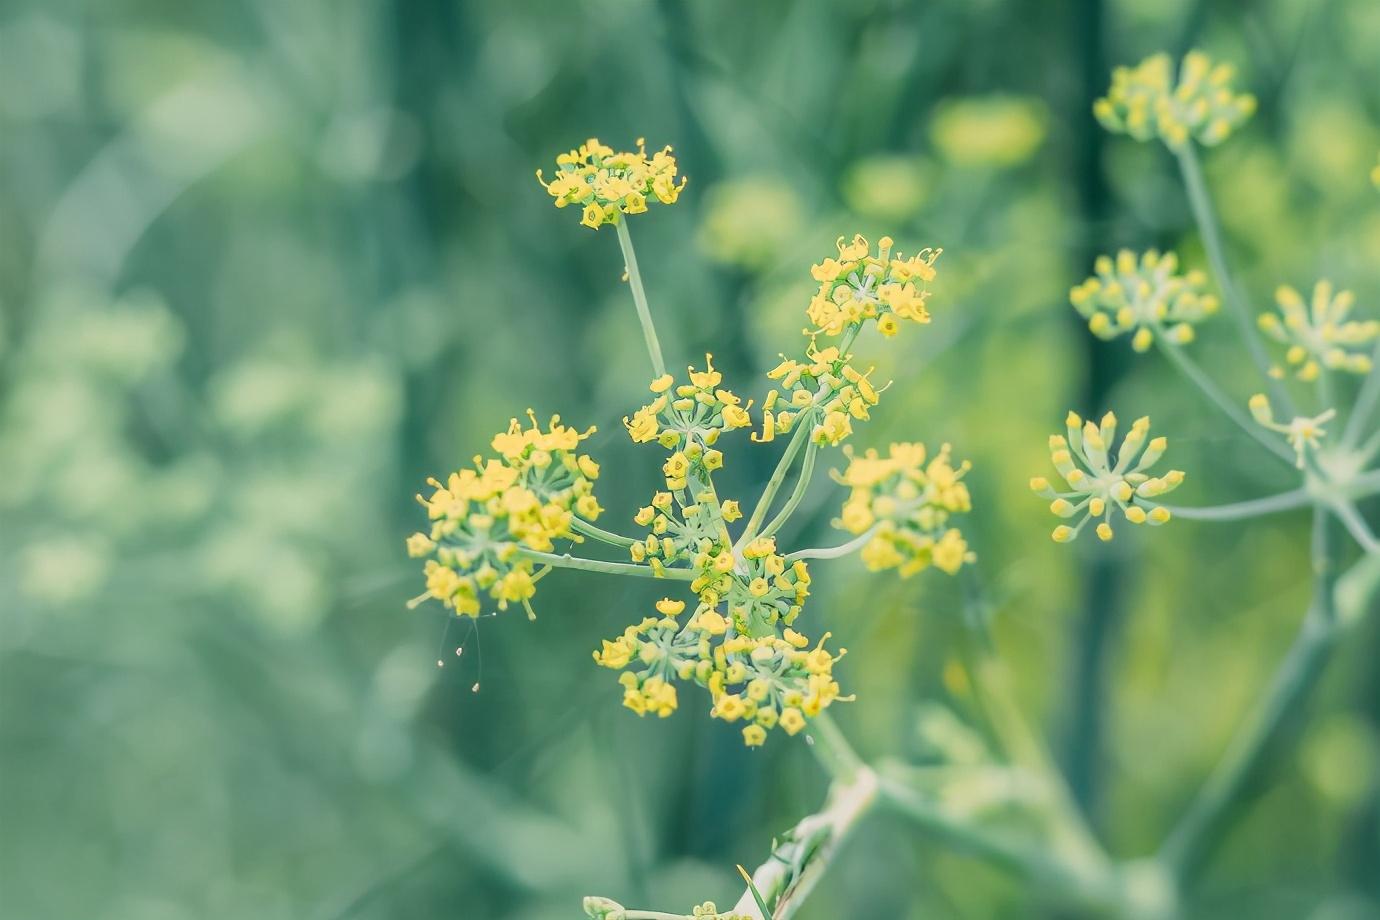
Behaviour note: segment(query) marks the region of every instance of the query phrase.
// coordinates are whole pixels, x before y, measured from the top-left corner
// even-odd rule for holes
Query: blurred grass
[[[633,719],[588,653],[661,595],[655,586],[559,572],[543,584],[536,624],[514,616],[448,628],[437,609],[404,610],[421,581],[401,550],[423,478],[458,466],[524,407],[593,425],[609,521],[626,520],[655,485],[655,467],[620,432],[647,378],[613,240],[552,209],[531,172],[586,136],[673,144],[692,183],[681,203],[637,222],[639,252],[671,364],[709,351],[741,392],[797,340],[813,263],[840,233],[891,234],[904,248],[943,245],[931,327],[860,347],[894,383],[858,442],[949,441],[974,462],[972,538],[999,602],[998,635],[1027,706],[1061,748],[1082,729],[1071,713],[1100,712],[1105,729],[1087,758],[1097,822],[1118,854],[1148,854],[1200,780],[1288,642],[1307,597],[1302,513],[1231,528],[1191,521],[1105,547],[1055,547],[1025,480],[1046,465],[1044,439],[1070,407],[1152,415],[1189,478],[1183,502],[1219,503],[1276,491],[1287,482],[1153,357],[1090,342],[1064,299],[1094,251],[1170,245],[1202,264],[1171,163],[1160,149],[1108,139],[1090,168],[1105,171],[1107,200],[1089,203],[1079,150],[1090,134],[1085,67],[1197,42],[1237,62],[1263,108],[1241,137],[1208,156],[1208,172],[1252,301],[1325,275],[1380,303],[1380,209],[1365,179],[1380,140],[1380,8],[1367,0],[1249,4],[1081,2],[1039,8],[1015,2],[699,3],[246,2],[220,5],[0,0],[0,904],[13,917],[572,917],[586,892],[674,908],[736,891],[733,872],[819,799],[824,782],[799,744],[751,752],[692,705],[660,724]],[[1374,620],[1330,675],[1316,720],[1233,838],[1195,905],[1200,916],[1340,918],[1380,910],[1379,677]],[[811,612],[851,650],[840,676],[860,696],[838,719],[865,754],[917,750],[921,703],[951,699],[942,679],[957,627],[957,592],[939,577],[897,583],[845,561],[819,566]],[[857,835],[803,917],[1026,916],[1032,909],[1009,880],[879,817]],[[1069,706],[1090,564],[1113,565],[1121,608],[1087,707]],[[1200,359],[1244,399],[1249,378],[1225,324],[1204,332]],[[729,453],[722,492],[746,498],[776,453],[744,444]],[[821,482],[789,542],[824,541],[836,496]],[[1094,16],[1104,43],[1082,40]]]

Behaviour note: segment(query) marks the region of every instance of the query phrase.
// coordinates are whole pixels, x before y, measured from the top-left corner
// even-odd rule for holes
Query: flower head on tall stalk
[[[669,145],[648,157],[644,139],[638,138],[637,150],[616,152],[595,138],[591,138],[578,147],[557,157],[557,169],[551,180],[546,182],[542,170],[537,170],[537,177],[560,209],[572,204],[582,208],[581,224],[594,229],[619,222],[620,215],[644,213],[652,200],[671,205],[676,201],[687,180],[683,176],[677,182],[677,163]]]
[[[1220,143],[1253,114],[1256,108],[1256,98],[1248,93],[1236,93],[1231,86],[1236,71],[1229,63],[1214,64],[1202,51],[1193,50],[1183,58],[1176,77],[1172,60],[1168,54],[1160,53],[1147,58],[1134,67],[1118,67],[1113,71],[1111,85],[1106,96],[1094,102],[1093,112],[1100,123],[1111,132],[1128,134],[1140,142],[1159,136],[1171,148],[1184,148],[1192,139],[1209,146]]]
[[[1309,381],[1317,379],[1324,369],[1362,375],[1370,372],[1372,363],[1368,353],[1372,343],[1380,338],[1380,320],[1350,320],[1350,315],[1355,303],[1354,295],[1348,290],[1336,291],[1330,281],[1320,280],[1315,284],[1311,299],[1306,303],[1298,291],[1289,286],[1281,286],[1276,293],[1278,313],[1264,313],[1259,316],[1259,326],[1269,337],[1286,346],[1285,362],[1300,380]],[[1271,370],[1277,376],[1284,376],[1284,368],[1276,367]]]
[[[490,442],[498,457],[474,457],[474,466],[451,473],[444,484],[432,478],[430,497],[417,496],[432,522],[429,531],[414,533],[406,543],[412,557],[428,557],[425,566],[427,592],[415,602],[434,597],[460,615],[477,616],[481,609],[481,592],[487,592],[501,611],[511,603],[521,603],[531,616],[530,598],[535,594],[534,564],[521,550],[550,551],[558,541],[580,542],[582,538],[573,528],[576,518],[592,521],[603,511],[592,491],[600,467],[589,455],[578,453],[578,444],[595,431],[594,427],[582,432],[562,424],[556,415],[543,429],[529,409],[530,428],[523,428],[516,418]]]
[[[1157,333],[1174,344],[1186,344],[1194,339],[1194,326],[1216,313],[1220,305],[1217,297],[1207,292],[1207,276],[1197,269],[1179,275],[1176,254],[1150,250],[1137,257],[1131,250],[1121,250],[1116,257],[1100,256],[1094,264],[1094,274],[1070,290],[1070,302],[1087,321],[1090,331],[1106,341],[1133,332],[1132,347],[1140,353],[1149,349]]]
[[[1051,460],[1067,486],[1067,491],[1056,490],[1045,477],[1031,478],[1030,489],[1051,501],[1050,510],[1060,518],[1078,519],[1076,525],[1059,524],[1051,533],[1055,542],[1070,542],[1078,536],[1090,520],[1101,519],[1095,529],[1100,540],[1109,541],[1115,536],[1111,523],[1116,510],[1131,524],[1161,525],[1170,519],[1170,511],[1152,500],[1177,488],[1186,476],[1181,470],[1171,470],[1162,476],[1152,476],[1146,471],[1162,457],[1168,445],[1164,437],[1149,438],[1150,422],[1147,416],[1136,420],[1113,455],[1117,422],[1113,413],[1108,412],[1098,425],[1070,411],[1066,419],[1066,435],[1050,435]]]
[[[955,574],[964,563],[976,560],[958,528],[949,525],[951,516],[971,510],[971,498],[962,478],[971,465],[966,461],[955,467],[950,456],[950,446],[945,443],[934,457],[928,459],[925,445],[917,443],[894,443],[884,457],[871,448],[861,456],[848,453],[850,463],[835,479],[852,490],[833,525],[855,535],[872,534],[861,550],[861,560],[873,571],[895,568],[902,577],[909,577],[932,565],[949,574]]]
[[[857,234],[847,243],[842,236],[837,240],[838,257],[825,259],[811,268],[812,277],[821,284],[806,312],[819,334],[836,337],[868,320],[875,320],[879,331],[889,337],[897,333],[903,320],[925,325],[931,320],[924,301],[929,297],[925,285],[936,277],[934,264],[943,250],[926,248],[907,258],[892,249],[893,239],[884,236],[879,241],[875,255],[865,237]]]

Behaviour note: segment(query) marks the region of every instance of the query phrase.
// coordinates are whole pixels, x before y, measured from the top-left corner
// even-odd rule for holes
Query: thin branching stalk
[[[1295,460],[1294,455],[1284,445],[1261,429],[1231,397],[1221,390],[1199,365],[1186,355],[1178,345],[1169,341],[1165,335],[1156,335],[1155,341],[1160,350],[1182,374],[1199,388],[1206,397],[1246,433],[1274,455],[1293,467]]]
[[[608,531],[580,518],[574,518],[572,525],[573,529],[584,535],[608,544],[626,548],[641,541]]]
[[[780,511],[762,531],[761,536],[770,536],[776,533],[789,519],[798,507],[810,484],[819,448],[813,441],[805,446],[805,452],[797,482],[787,501]]]
[[[845,543],[829,547],[822,547],[808,548],[786,554],[786,560],[790,562],[799,559],[833,559],[849,555],[865,546],[876,534],[879,528],[875,526]]]
[[[1313,498],[1307,490],[1300,488],[1276,495],[1229,504],[1205,507],[1164,506],[1175,517],[1189,520],[1226,521],[1242,520],[1304,507],[1312,504]]]
[[[1351,503],[1344,501],[1338,501],[1331,504],[1331,508],[1338,519],[1361,547],[1368,554],[1380,554],[1380,542],[1364,520]]]
[[[1380,340],[1378,340],[1372,356],[1372,367],[1364,381],[1351,410],[1341,441],[1342,448],[1350,448],[1356,444],[1364,431],[1366,422],[1380,401]]]
[[[666,374],[666,368],[648,304],[635,253],[628,229],[626,219],[621,219],[616,222],[617,235],[625,262],[629,283],[655,376],[660,377]]]
[[[803,413],[795,421],[796,429],[793,435],[762,493],[738,541],[739,546],[745,545],[755,537],[795,458],[809,436],[810,424],[813,418],[807,413]]]
[[[1295,413],[1292,400],[1283,385],[1270,374],[1271,362],[1257,333],[1255,323],[1230,273],[1220,230],[1194,145],[1190,143],[1182,145],[1175,151],[1192,211],[1211,266],[1224,299],[1236,320],[1240,335],[1256,368],[1270,387],[1277,402],[1291,418]]]
[[[542,562],[557,568],[564,568],[618,575],[629,575],[640,577],[689,581],[694,579],[694,573],[688,569],[663,568],[659,572],[646,565],[612,562],[573,556],[569,554],[557,554],[521,549],[518,554],[534,561]]]

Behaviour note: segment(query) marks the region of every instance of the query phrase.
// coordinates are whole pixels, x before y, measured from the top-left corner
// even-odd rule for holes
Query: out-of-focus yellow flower
[[[790,240],[802,222],[800,197],[793,187],[782,179],[764,176],[730,180],[716,184],[704,193],[705,216],[699,232],[699,245],[714,261],[759,271],[769,266],[778,253]]]
[[[1284,435],[1296,454],[1296,467],[1304,469],[1307,454],[1320,448],[1322,438],[1327,434],[1324,425],[1336,416],[1336,408],[1329,408],[1320,414],[1312,417],[1296,416],[1286,423],[1276,422],[1269,399],[1261,392],[1251,397],[1248,403],[1252,416],[1261,426]]]
[[[926,446],[916,443],[891,444],[886,457],[871,449],[861,456],[849,454],[850,462],[845,471],[834,478],[852,490],[833,526],[855,534],[874,533],[861,552],[862,561],[871,570],[894,568],[906,578],[933,565],[950,574],[955,574],[962,565],[975,559],[958,529],[949,525],[951,515],[972,510],[968,489],[961,480],[971,466],[966,462],[954,467],[948,443],[927,463]]]
[[[431,520],[430,531],[411,535],[406,542],[409,556],[428,558],[424,568],[427,592],[413,602],[435,597],[460,615],[479,616],[482,592],[487,592],[501,610],[520,602],[532,616],[529,600],[535,594],[537,578],[532,561],[521,554],[522,548],[549,553],[558,539],[579,542],[582,538],[572,529],[577,516],[593,521],[602,510],[592,492],[600,467],[591,457],[577,453],[578,444],[596,430],[579,431],[561,424],[557,415],[543,429],[529,409],[530,429],[513,419],[508,429],[493,437],[492,446],[499,458],[475,458],[474,468],[453,472],[444,484],[431,478],[432,495],[417,497]]]
[[[581,208],[581,224],[594,229],[617,222],[622,214],[644,213],[650,200],[671,204],[676,201],[687,180],[682,177],[677,183],[677,163],[668,146],[648,157],[644,140],[639,138],[636,151],[617,152],[592,137],[577,148],[557,157],[557,169],[550,182],[546,181],[541,170],[536,173],[538,180],[552,197],[557,208],[575,205]]]
[[[925,304],[928,294],[924,285],[935,278],[934,264],[943,250],[926,248],[908,258],[891,250],[893,240],[883,236],[874,255],[866,238],[857,235],[847,243],[842,236],[837,242],[838,258],[828,258],[812,267],[812,275],[821,285],[806,311],[818,334],[836,336],[873,318],[884,334],[893,335],[898,327],[896,320],[926,324],[931,320]]]
[[[912,156],[898,155],[877,155],[859,160],[850,166],[843,177],[841,190],[848,205],[855,213],[886,223],[900,223],[916,215],[928,197],[935,182],[933,164]]]
[[[1335,291],[1330,281],[1322,280],[1315,284],[1311,300],[1307,305],[1298,291],[1288,286],[1281,286],[1276,293],[1278,313],[1264,313],[1259,316],[1259,326],[1269,337],[1286,346],[1285,361],[1300,380],[1310,381],[1316,379],[1324,369],[1364,375],[1370,372],[1372,363],[1367,352],[1371,343],[1380,337],[1380,320],[1347,320],[1356,300],[1350,291]],[[1284,377],[1284,369],[1276,367],[1271,372],[1278,377]]]
[[[1029,159],[1044,140],[1046,116],[1043,104],[1037,99],[994,95],[990,96],[945,100],[939,104],[930,124],[930,139],[946,160],[960,166],[1010,167]]]
[[[1219,308],[1219,298],[1206,292],[1207,278],[1203,272],[1195,270],[1177,275],[1177,255],[1150,250],[1138,257],[1131,250],[1121,250],[1116,257],[1102,256],[1095,261],[1095,274],[1070,290],[1070,302],[1087,321],[1090,331],[1100,338],[1109,340],[1133,331],[1132,346],[1137,351],[1147,351],[1157,334],[1176,344],[1186,344],[1194,339],[1194,325],[1214,314]]]
[[[1234,92],[1231,84],[1236,71],[1230,64],[1214,64],[1205,53],[1195,50],[1184,56],[1176,81],[1170,56],[1162,53],[1151,56],[1134,67],[1118,67],[1113,71],[1111,85],[1106,96],[1096,101],[1092,112],[1103,126],[1114,133],[1125,133],[1142,142],[1158,136],[1171,148],[1183,147],[1192,139],[1207,145],[1215,145],[1224,140],[1256,110],[1256,99],[1251,94]]]
[[[1075,412],[1069,412],[1066,421],[1067,436],[1051,435],[1049,442],[1053,462],[1069,491],[1056,491],[1045,477],[1035,477],[1030,481],[1031,490],[1052,501],[1049,510],[1061,519],[1078,519],[1077,524],[1056,526],[1051,536],[1059,543],[1074,540],[1090,520],[1100,519],[1095,532],[1104,542],[1113,539],[1112,514],[1117,510],[1132,524],[1161,525],[1170,519],[1170,511],[1152,500],[1177,488],[1186,476],[1181,470],[1171,470],[1160,478],[1145,472],[1160,459],[1168,446],[1165,437],[1149,438],[1150,421],[1147,416],[1136,420],[1118,448],[1112,452],[1118,420],[1109,411],[1098,424],[1083,421]]]

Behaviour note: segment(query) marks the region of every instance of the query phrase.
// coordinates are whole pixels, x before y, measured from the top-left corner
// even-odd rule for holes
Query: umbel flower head
[[[1347,320],[1356,300],[1350,291],[1335,291],[1330,281],[1322,280],[1316,283],[1309,304],[1293,287],[1281,286],[1276,293],[1278,313],[1264,313],[1259,316],[1259,326],[1269,337],[1286,346],[1285,361],[1300,380],[1314,381],[1324,369],[1364,375],[1370,372],[1372,362],[1366,353],[1370,344],[1380,337],[1380,320]],[[1284,369],[1276,367],[1270,372],[1277,377],[1284,377]]]
[[[444,483],[429,479],[434,491],[429,497],[417,496],[432,522],[428,531],[415,533],[406,541],[410,556],[425,557],[426,591],[414,603],[433,597],[462,615],[477,616],[481,609],[481,593],[487,593],[502,611],[511,603],[521,603],[532,616],[529,602],[540,574],[535,574],[533,561],[522,550],[551,551],[557,540],[582,541],[572,529],[575,516],[592,521],[603,511],[592,492],[600,467],[591,457],[577,452],[578,444],[596,429],[581,432],[560,423],[559,416],[552,416],[548,428],[542,429],[529,409],[530,428],[524,429],[516,419],[491,441],[497,457],[474,457],[474,467],[453,472]]]
[[[1207,278],[1203,272],[1195,270],[1179,275],[1177,256],[1171,252],[1162,254],[1152,249],[1138,257],[1129,250],[1121,250],[1114,259],[1104,255],[1094,261],[1095,274],[1070,290],[1070,302],[1087,321],[1090,331],[1101,339],[1109,340],[1133,331],[1132,346],[1138,352],[1147,351],[1157,334],[1178,345],[1193,341],[1195,325],[1215,313],[1219,307],[1219,298],[1206,292]]]
[[[925,445],[916,443],[891,444],[886,457],[871,449],[861,456],[849,455],[849,466],[834,478],[852,490],[833,525],[853,534],[874,533],[860,553],[864,564],[873,571],[894,568],[905,578],[932,566],[954,575],[964,563],[975,560],[959,530],[948,525],[952,514],[971,511],[971,500],[966,486],[961,480],[971,465],[966,461],[955,468],[950,459],[950,445],[945,444],[928,463]]]
[[[1207,145],[1215,145],[1224,140],[1256,110],[1255,96],[1233,92],[1234,67],[1225,63],[1214,65],[1204,52],[1194,50],[1185,55],[1175,80],[1171,58],[1163,53],[1151,56],[1133,68],[1119,67],[1113,70],[1111,85],[1106,96],[1094,102],[1093,112],[1100,123],[1111,132],[1128,134],[1141,142],[1157,136],[1172,148],[1182,147],[1192,139]]]
[[[910,258],[891,252],[893,241],[889,236],[880,238],[875,256],[864,236],[856,235],[850,243],[838,238],[838,259],[828,258],[812,267],[812,277],[821,284],[806,312],[819,334],[838,336],[851,327],[873,318],[885,336],[895,335],[903,320],[926,324],[931,320],[925,304],[929,292],[923,287],[936,276],[934,265],[942,249],[922,249]]]
[[[616,223],[622,214],[644,213],[650,200],[672,205],[676,201],[687,180],[682,177],[677,183],[677,163],[668,146],[648,157],[644,139],[639,138],[636,151],[617,152],[592,137],[577,148],[557,157],[557,171],[548,183],[539,169],[536,176],[552,197],[556,206],[578,205],[582,208],[581,224],[596,229],[603,225]]]
[[[860,372],[851,364],[852,354],[842,354],[836,345],[819,350],[811,340],[803,362],[786,358],[766,375],[777,383],[779,388],[769,391],[763,403],[763,428],[760,436],[754,435],[754,440],[772,441],[777,433],[789,432],[803,414],[813,422],[812,439],[816,444],[836,446],[852,433],[852,420],[867,420],[870,416],[870,409],[878,404],[880,390],[868,379],[872,371]]]
[[[656,604],[659,616],[645,618],[612,640],[605,640],[593,657],[600,666],[623,671],[618,680],[624,689],[624,706],[641,715],[669,716],[678,707],[677,681],[690,681],[708,690],[712,703],[710,716],[732,723],[743,723],[743,741],[751,747],[764,743],[768,731],[778,726],[792,736],[813,718],[839,698],[839,687],[832,675],[833,665],[845,652],[833,655],[823,648],[828,634],[811,649],[807,638],[788,627],[780,635],[773,629],[757,635],[749,634],[738,616],[727,617],[703,601],[683,624],[679,619],[687,607],[684,602],[666,598]]]
[[[1069,490],[1057,491],[1044,476],[1032,478],[1029,485],[1035,493],[1052,500],[1049,510],[1063,519],[1079,518],[1075,525],[1058,525],[1051,534],[1056,542],[1068,542],[1076,538],[1090,520],[1101,518],[1095,529],[1100,539],[1107,542],[1115,536],[1110,522],[1116,510],[1130,523],[1160,525],[1170,520],[1170,511],[1152,500],[1180,486],[1186,474],[1173,469],[1160,478],[1146,472],[1164,453],[1168,444],[1164,437],[1148,438],[1150,422],[1147,416],[1136,420],[1123,439],[1113,461],[1112,452],[1117,425],[1116,417],[1109,411],[1099,425],[1083,421],[1075,412],[1069,412],[1066,421],[1067,436],[1054,434],[1049,439],[1052,461]]]
[[[1252,416],[1263,427],[1285,435],[1287,441],[1296,453],[1296,467],[1304,469],[1307,452],[1319,450],[1326,431],[1324,425],[1337,415],[1335,408],[1330,408],[1315,417],[1296,416],[1286,423],[1276,421],[1269,399],[1261,392],[1251,397],[1248,403]]]

